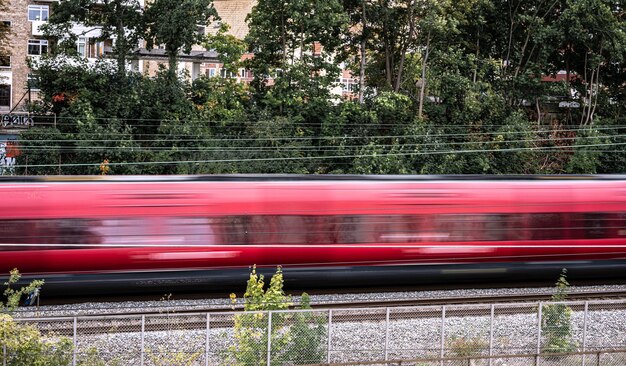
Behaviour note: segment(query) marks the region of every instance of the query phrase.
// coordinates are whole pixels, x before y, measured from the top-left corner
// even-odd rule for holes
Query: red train
[[[46,292],[78,290],[85,292],[168,291],[193,288],[207,290],[243,285],[252,264],[271,271],[278,265],[283,266],[288,285],[316,286],[394,285],[443,281],[555,279],[562,268],[568,268],[573,278],[621,276],[626,268],[626,176],[529,177],[293,176],[248,176],[132,177],[101,177],[10,178],[0,180],[0,273],[17,267],[27,279],[46,278]]]

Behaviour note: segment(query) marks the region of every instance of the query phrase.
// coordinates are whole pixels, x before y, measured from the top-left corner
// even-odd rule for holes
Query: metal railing
[[[287,365],[356,363],[395,364],[435,365],[462,365],[508,366],[517,365],[596,365],[602,355],[602,365],[626,365],[626,355],[612,350],[626,348],[626,300],[553,303],[522,303],[316,310],[302,310],[259,312],[199,313],[113,316],[16,319],[19,323],[32,325],[45,337],[52,339],[67,338],[73,345],[71,357],[73,365],[80,365],[86,357],[96,355],[107,364],[149,366],[167,364],[169,359],[184,360],[183,365]],[[5,349],[2,356],[5,361],[12,351]]]

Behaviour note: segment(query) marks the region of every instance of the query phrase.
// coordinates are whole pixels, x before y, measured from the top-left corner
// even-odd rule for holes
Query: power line
[[[296,157],[253,158],[247,159],[218,159],[198,160],[176,161],[159,161],[137,162],[109,162],[109,166],[149,165],[167,165],[190,164],[213,163],[244,163],[264,161],[272,161],[276,162],[283,161],[324,160],[328,159],[363,158],[377,157],[382,158],[396,156],[420,156],[452,154],[480,153],[489,152],[508,152],[531,151],[547,151],[563,149],[573,149],[587,147],[614,146],[624,146],[626,143],[591,144],[568,146],[534,147],[526,147],[503,149],[463,150],[434,151],[414,152],[399,153],[348,155],[324,156]],[[101,162],[95,163],[82,163],[52,164],[14,165],[13,168],[38,167],[60,167],[83,166],[100,166]]]
[[[565,132],[576,131],[578,130],[562,129],[563,130],[527,131],[509,131],[491,132],[469,133],[441,134],[434,134],[430,133],[413,135],[385,135],[363,136],[349,136],[345,135],[337,136],[283,137],[238,138],[205,138],[183,139],[176,139],[172,141],[181,142],[204,141],[206,142],[221,141],[233,141],[237,142],[244,141],[269,141],[292,140],[297,141],[320,140],[349,139],[380,139],[403,138],[418,138],[422,137],[426,138],[449,137],[458,137],[492,135],[523,134],[534,133]],[[131,139],[127,140],[119,139],[36,139],[32,140],[25,140],[25,142],[34,141],[59,142],[115,142],[119,141],[140,142],[166,142],[170,140],[166,139]],[[166,134],[149,134],[145,136],[162,136],[166,137],[187,136],[191,134],[176,134],[172,135]],[[62,133],[52,133],[55,134],[64,134]],[[614,128],[605,128],[609,130]]]
[[[148,151],[194,152],[209,151],[226,151],[231,152],[270,151],[274,152],[287,150],[306,151],[327,151],[338,150],[346,148],[379,147],[418,147],[425,146],[456,145],[504,144],[519,143],[533,143],[538,142],[555,141],[551,138],[544,139],[507,140],[499,141],[490,140],[486,141],[435,142],[431,143],[399,144],[345,145],[309,146],[208,146],[204,147],[192,146],[105,146],[67,146],[45,145],[21,145],[19,150],[30,151],[45,150],[52,149],[72,151],[81,150],[106,149]],[[580,136],[576,137],[567,137],[559,138],[558,141],[584,139],[594,139],[603,137],[605,136]],[[621,135],[612,135],[611,138],[625,138],[626,134]]]

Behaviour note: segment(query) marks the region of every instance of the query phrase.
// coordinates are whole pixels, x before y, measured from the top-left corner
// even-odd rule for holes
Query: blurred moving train
[[[288,286],[325,286],[396,285],[441,282],[555,279],[562,268],[568,268],[571,278],[617,277],[626,275],[626,176],[565,176],[507,177],[439,176],[235,176],[83,177],[17,177],[0,179],[0,273],[17,267],[27,279],[45,278],[45,292],[88,293],[231,289],[242,287],[253,263],[271,272],[279,265],[283,266]]]

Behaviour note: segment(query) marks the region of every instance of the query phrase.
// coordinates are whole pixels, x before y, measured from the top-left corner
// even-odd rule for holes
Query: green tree
[[[335,81],[340,71],[339,67],[340,60],[338,50],[342,43],[341,38],[347,27],[347,19],[339,0],[326,0],[313,2],[302,0],[293,1],[259,0],[247,18],[250,30],[246,38],[250,51],[255,54],[248,64],[255,76],[253,85],[263,105],[275,109],[281,113],[292,112],[304,104],[315,99],[327,100],[329,96],[329,88]],[[268,77],[273,78],[273,85],[268,86]]]
[[[45,33],[49,37],[57,40],[61,46],[57,52],[76,54],[76,42],[78,38],[85,35],[85,33],[79,34],[73,32],[73,27],[77,22],[86,25],[87,31],[99,30],[99,35],[95,40],[102,41],[114,39],[112,51],[117,61],[117,73],[121,76],[126,75],[127,60],[138,46],[138,42],[143,36],[143,18],[142,9],[138,0],[64,0],[53,5],[49,22],[44,28]]]
[[[206,40],[206,36],[202,30],[212,22],[219,19],[212,0],[155,0],[146,10],[145,17],[147,49],[157,45],[164,44],[169,64],[169,79],[172,80],[176,78],[178,57],[181,51],[187,54],[191,52],[192,46],[201,44]]]

